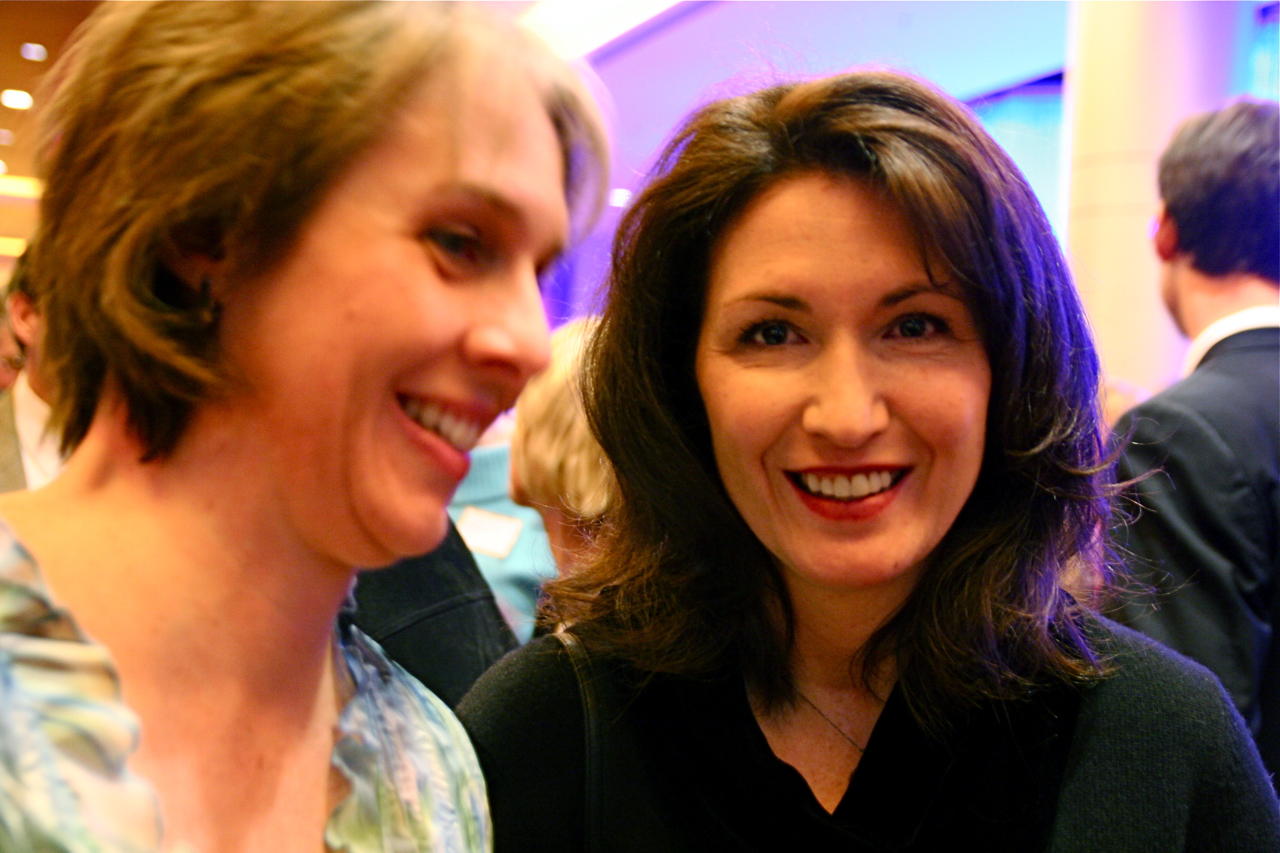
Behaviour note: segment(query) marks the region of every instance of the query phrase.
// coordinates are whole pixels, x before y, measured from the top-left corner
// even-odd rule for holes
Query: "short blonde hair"
[[[547,368],[530,380],[518,399],[511,442],[511,464],[522,493],[515,497],[531,505],[556,509],[577,523],[588,523],[603,516],[614,488],[612,470],[590,429],[584,412],[578,376],[586,342],[598,324],[598,318],[587,317],[568,322],[551,336],[551,359]]]
[[[120,390],[145,459],[172,452],[196,405],[227,386],[226,366],[219,352],[216,304],[166,270],[160,258],[174,247],[222,259],[237,276],[266,270],[281,260],[339,173],[384,133],[409,91],[475,47],[493,40],[533,79],[560,139],[566,168],[566,195],[577,224],[599,208],[607,172],[605,135],[592,100],[575,74],[540,44],[511,25],[451,3],[328,2],[125,2],[104,5],[90,17],[49,77],[41,115],[41,166],[46,179],[40,227],[32,245],[33,288],[47,325],[46,352],[56,383],[53,418],[67,450],[84,438],[108,376]]]

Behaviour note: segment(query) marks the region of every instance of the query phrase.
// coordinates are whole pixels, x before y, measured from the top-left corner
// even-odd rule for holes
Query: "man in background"
[[[1178,131],[1159,162],[1160,212],[1153,245],[1161,263],[1161,294],[1176,324],[1191,340],[1182,380],[1125,414],[1115,429],[1125,444],[1116,473],[1120,481],[1134,480],[1114,540],[1136,577],[1154,591],[1155,598],[1131,599],[1121,605],[1122,620],[1210,668],[1219,676],[1249,724],[1270,773],[1280,772],[1280,589],[1280,181],[1280,116],[1276,104],[1244,102],[1187,121]]]
[[[18,370],[13,384],[0,395],[0,492],[39,488],[49,482],[61,469],[62,461],[58,438],[46,429],[49,420],[48,381],[42,359],[42,325],[29,284],[25,255],[15,264],[5,299],[8,324],[19,352]]]
[[[0,391],[6,390],[12,386],[23,363],[21,352],[6,315],[0,306],[0,332]]]

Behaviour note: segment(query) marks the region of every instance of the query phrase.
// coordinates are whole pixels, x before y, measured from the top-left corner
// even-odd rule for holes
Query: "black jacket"
[[[633,692],[634,672],[603,660],[594,663],[604,725],[598,853],[682,853],[686,851],[929,851],[959,849],[1035,851],[1273,853],[1280,848],[1280,811],[1249,736],[1216,679],[1204,669],[1125,629],[1108,623],[1099,627],[1098,648],[1115,659],[1115,674],[1087,688],[1048,687],[1024,702],[995,703],[954,720],[952,733],[939,741],[921,733],[896,690],[882,713],[844,799],[833,814],[826,814],[795,770],[773,756],[751,713],[740,677],[696,681],[658,675]],[[474,741],[489,788],[497,853],[576,853],[583,850],[587,790],[582,703],[572,665],[558,641],[547,636],[506,657],[477,683],[457,710]]]
[[[1280,773],[1280,639],[1274,635],[1280,627],[1280,328],[1239,332],[1213,346],[1190,376],[1126,414],[1117,427],[1117,435],[1130,437],[1117,468],[1121,481],[1141,477],[1120,507],[1122,517],[1115,531],[1115,541],[1137,578],[1157,592],[1156,598],[1138,597],[1128,600],[1116,618],[1200,662],[1219,676],[1255,735],[1265,764],[1272,773]]]

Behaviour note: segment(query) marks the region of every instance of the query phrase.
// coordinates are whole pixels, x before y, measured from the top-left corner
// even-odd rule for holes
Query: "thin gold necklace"
[[[833,721],[805,694],[797,689],[798,694],[812,709],[818,713],[820,717],[846,741],[861,753],[865,752],[865,747],[856,741],[839,726]]]

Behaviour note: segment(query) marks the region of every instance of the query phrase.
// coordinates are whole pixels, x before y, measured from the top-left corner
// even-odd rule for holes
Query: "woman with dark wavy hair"
[[[609,301],[586,371],[588,414],[616,473],[618,494],[588,566],[551,584],[544,622],[565,628],[514,653],[485,675],[460,706],[490,784],[497,851],[1004,850],[1271,850],[1280,836],[1275,799],[1241,723],[1210,674],[1094,614],[1089,598],[1108,583],[1099,543],[1111,489],[1096,400],[1100,371],[1083,312],[1046,218],[1020,172],[964,107],[920,81],[888,72],[855,72],[714,102],[694,113],[672,141],[618,234]]]

